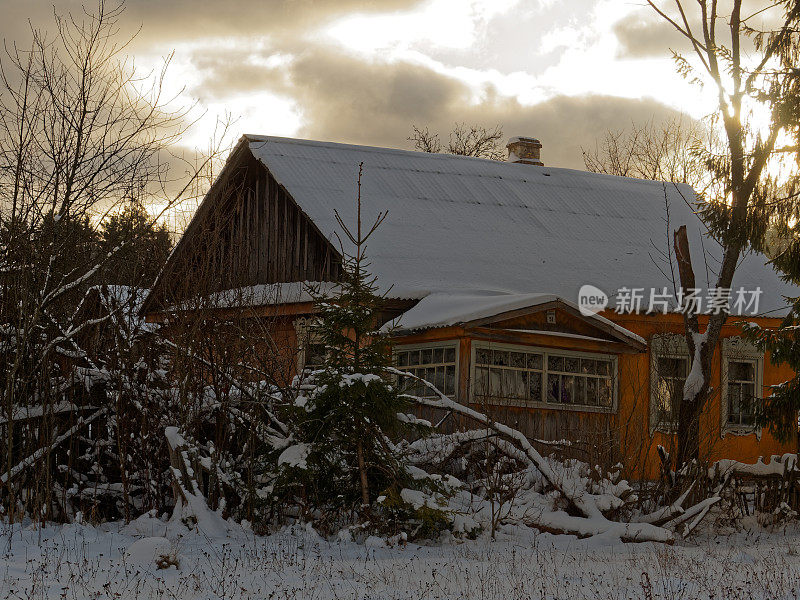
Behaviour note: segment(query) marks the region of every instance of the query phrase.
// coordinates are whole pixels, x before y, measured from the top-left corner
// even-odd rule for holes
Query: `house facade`
[[[371,238],[367,251],[371,270],[386,296],[382,325],[393,337],[396,363],[458,401],[470,404],[523,431],[529,438],[599,464],[623,463],[629,477],[653,478],[659,474],[658,446],[673,447],[676,411],[690,363],[676,302],[678,283],[670,249],[671,231],[686,224],[692,249],[712,282],[721,251],[693,210],[694,192],[686,186],[546,167],[540,157],[541,143],[530,138],[512,138],[509,162],[262,136],[244,136],[199,208],[142,308],[151,322],[167,321],[202,297],[217,319],[267,319],[283,342],[275,351],[289,351],[286,377],[316,363],[324,351],[313,338],[314,309],[308,289],[334,285],[341,275],[342,254],[348,251],[338,236],[337,214],[347,224],[355,223],[357,177],[361,166],[363,218],[366,223],[385,210],[389,215]],[[777,325],[784,307],[783,296],[799,293],[780,281],[761,256],[748,255],[740,263],[732,291],[752,301],[735,305],[714,357],[713,392],[701,422],[701,453],[705,459],[731,458],[747,462],[797,449],[753,427],[753,408],[769,389],[792,375],[741,339],[741,320]],[[610,297],[608,306],[582,307],[581,292],[587,285]],[[460,426],[452,415],[431,413],[424,416],[443,428]],[[711,311],[713,290],[704,290]],[[625,293],[639,302],[618,302]]]

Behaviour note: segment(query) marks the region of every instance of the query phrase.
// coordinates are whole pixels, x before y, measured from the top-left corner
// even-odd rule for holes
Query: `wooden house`
[[[674,411],[689,365],[681,317],[671,304],[666,311],[648,310],[648,295],[675,290],[676,282],[669,251],[672,230],[686,224],[696,260],[703,256],[710,282],[721,252],[691,207],[696,195],[689,187],[543,166],[536,139],[513,138],[508,162],[303,140],[247,135],[240,140],[170,258],[143,307],[150,321],[164,321],[199,298],[212,299],[215,318],[271,319],[289,347],[297,349],[292,371],[314,363],[321,351],[308,329],[315,316],[306,285],[333,285],[340,277],[342,256],[335,210],[347,224],[356,222],[356,178],[363,163],[362,194],[365,222],[384,210],[390,214],[366,248],[372,272],[388,295],[383,320],[392,327],[397,365],[431,381],[457,401],[474,404],[524,431],[530,438],[571,448],[589,458],[623,462],[632,477],[657,475],[656,447],[674,444]],[[752,426],[752,408],[768,387],[792,375],[740,339],[739,316],[731,315],[714,358],[714,395],[703,416],[701,450],[705,459],[732,458],[748,462],[795,449]],[[743,313],[742,318],[764,324],[778,324],[785,294],[798,294],[780,281],[761,256],[749,255],[742,259],[734,284],[743,290],[760,290],[757,314]],[[598,313],[579,309],[579,290],[588,283],[606,292],[643,289],[644,303],[633,311],[617,312],[613,303]]]

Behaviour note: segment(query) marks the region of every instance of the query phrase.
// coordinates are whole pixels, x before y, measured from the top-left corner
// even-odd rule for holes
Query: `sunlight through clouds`
[[[411,11],[374,15],[355,14],[341,18],[325,28],[324,32],[329,38],[351,50],[359,52],[383,52],[411,48],[421,44],[460,49],[468,49],[476,42],[482,24],[499,14],[506,13],[519,4],[520,0],[431,0],[419,8]]]

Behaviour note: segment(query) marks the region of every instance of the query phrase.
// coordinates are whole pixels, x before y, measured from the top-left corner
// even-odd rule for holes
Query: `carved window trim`
[[[649,426],[650,436],[656,431],[668,434],[677,433],[677,421],[663,422],[659,417],[659,383],[661,378],[658,367],[660,358],[673,358],[687,361],[687,371],[692,366],[685,337],[683,334],[669,333],[660,333],[653,336],[650,342],[650,371]]]
[[[729,362],[751,362],[755,367],[755,397],[763,400],[763,382],[764,356],[763,352],[739,336],[723,338],[722,343],[722,368],[721,372],[722,386],[722,392],[720,400],[720,433],[723,438],[728,434],[739,435],[747,435],[754,434],[760,438],[761,434],[761,429],[753,426],[732,424],[728,422],[729,406],[728,392],[729,370]]]

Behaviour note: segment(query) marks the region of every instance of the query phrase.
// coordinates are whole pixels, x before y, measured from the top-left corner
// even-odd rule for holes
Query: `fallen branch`
[[[0,475],[0,484],[5,484],[12,479],[26,468],[34,464],[62,443],[73,436],[79,429],[95,420],[107,412],[107,408],[103,408],[86,418],[80,417],[75,425],[58,437],[49,445],[39,449],[8,471]]]
[[[522,457],[539,471],[544,479],[569,505],[571,512],[577,512],[580,516],[572,516],[567,513],[544,513],[538,524],[542,527],[563,527],[562,531],[580,532],[584,536],[604,534],[616,535],[628,541],[657,541],[670,543],[675,540],[672,532],[647,523],[621,523],[607,519],[599,508],[594,495],[567,482],[562,482],[548,463],[521,432],[505,425],[494,421],[485,415],[466,406],[455,402],[443,394],[432,384],[414,375],[389,367],[390,373],[403,377],[408,377],[421,383],[436,394],[437,398],[423,398],[406,394],[406,398],[423,406],[448,410],[471,419],[514,443],[520,448]]]
[[[670,521],[664,524],[665,528],[676,530],[679,525],[697,516],[688,526],[685,526],[681,535],[685,537],[698,525],[708,512],[710,508],[721,500],[721,496],[714,496],[705,499],[687,510],[682,514]]]

